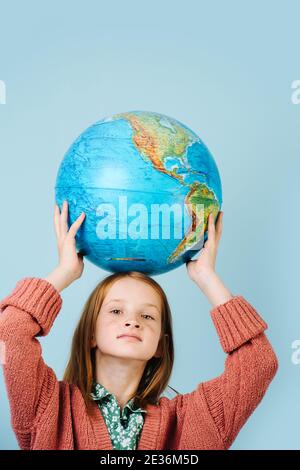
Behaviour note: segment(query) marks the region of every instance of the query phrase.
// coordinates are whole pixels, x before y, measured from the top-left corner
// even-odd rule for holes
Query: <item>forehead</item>
[[[149,285],[142,281],[136,279],[130,278],[123,278],[116,281],[109,289],[105,296],[104,303],[106,303],[113,299],[121,299],[127,302],[143,304],[144,303],[149,303],[153,304],[160,309],[161,303],[160,297],[153,287]]]

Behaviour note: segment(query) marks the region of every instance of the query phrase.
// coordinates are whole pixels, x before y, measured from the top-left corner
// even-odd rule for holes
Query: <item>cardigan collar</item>
[[[153,450],[157,449],[159,432],[161,419],[161,406],[157,405],[147,404],[146,409],[147,413],[145,413],[143,426],[137,448],[137,450]],[[111,439],[103,417],[96,401],[93,401],[92,406],[92,411],[91,420],[94,433],[95,445],[94,450],[113,450]]]
[[[105,397],[112,397],[117,401],[115,396],[111,393],[101,384],[93,380],[92,390],[91,397],[93,400],[102,402]],[[147,413],[146,409],[142,409],[141,407],[136,407],[134,397],[128,401],[124,407],[124,410],[125,414],[133,412],[135,413],[139,412],[143,412]]]

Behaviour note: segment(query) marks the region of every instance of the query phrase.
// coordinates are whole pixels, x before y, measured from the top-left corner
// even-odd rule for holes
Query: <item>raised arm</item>
[[[211,311],[211,316],[217,331],[223,349],[227,354],[224,371],[220,376],[199,385],[199,390],[203,391],[209,411],[213,419],[225,449],[229,448],[243,425],[261,401],[278,368],[278,361],[270,343],[264,333],[267,325],[254,308],[243,296],[235,296],[223,304],[216,307]]]
[[[35,421],[43,412],[47,405],[57,383],[57,379],[53,370],[44,363],[40,342],[35,337],[47,335],[61,307],[62,300],[58,292],[53,286],[45,280],[37,278],[24,278],[18,282],[12,293],[0,302],[0,340],[3,345],[3,372],[10,406],[12,426],[16,434],[21,449],[30,449],[31,430]]]
[[[198,385],[197,390],[188,395],[192,407],[195,411],[200,396],[204,395],[207,407],[215,425],[215,429],[223,448],[228,449],[243,425],[262,399],[278,368],[278,361],[270,343],[264,333],[267,325],[252,305],[242,296],[232,295],[215,272],[215,265],[218,246],[221,237],[223,212],[220,212],[216,226],[210,214],[208,225],[208,239],[197,260],[187,262],[187,269],[190,277],[202,291],[212,305],[211,316],[217,331],[223,351],[227,354],[224,371],[220,376]]]
[[[58,382],[53,370],[46,365],[42,357],[42,349],[37,337],[47,335],[51,328],[56,317],[61,309],[62,299],[59,292],[81,276],[83,269],[83,259],[76,253],[75,244],[75,235],[83,220],[82,214],[68,230],[67,217],[67,209],[66,204],[61,214],[56,205],[54,220],[59,252],[59,265],[45,279],[35,278],[25,278],[19,281],[11,294],[0,301],[0,326],[1,358],[11,413],[11,421],[21,449],[30,449],[31,430],[46,408]]]

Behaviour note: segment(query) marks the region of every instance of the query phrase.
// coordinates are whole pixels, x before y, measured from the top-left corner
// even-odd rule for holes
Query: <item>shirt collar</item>
[[[115,396],[108,391],[102,384],[98,383],[94,380],[93,383],[91,396],[94,401],[102,401],[106,396],[115,398]],[[126,404],[124,408],[125,410],[127,406],[132,412],[143,412],[147,413],[146,409],[139,408],[134,405],[134,398],[133,396]]]

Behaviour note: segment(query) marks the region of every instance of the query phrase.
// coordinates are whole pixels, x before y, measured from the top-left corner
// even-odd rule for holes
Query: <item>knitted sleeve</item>
[[[41,346],[37,336],[46,336],[62,306],[62,299],[59,293],[52,284],[42,278],[24,278],[17,283],[15,288],[10,295],[0,301],[0,325],[1,361],[3,366],[4,376],[11,412],[11,422],[21,449],[30,449],[30,430],[46,408],[57,382],[57,378],[53,370],[43,362]]]
[[[252,305],[246,301],[243,296],[236,296],[223,304],[218,306],[211,310],[211,316],[219,337],[222,348],[227,354],[224,371],[220,376],[199,385],[199,390],[203,390],[207,405],[225,449],[229,448],[243,425],[261,401],[278,368],[278,361],[270,343],[264,333],[267,325]]]

